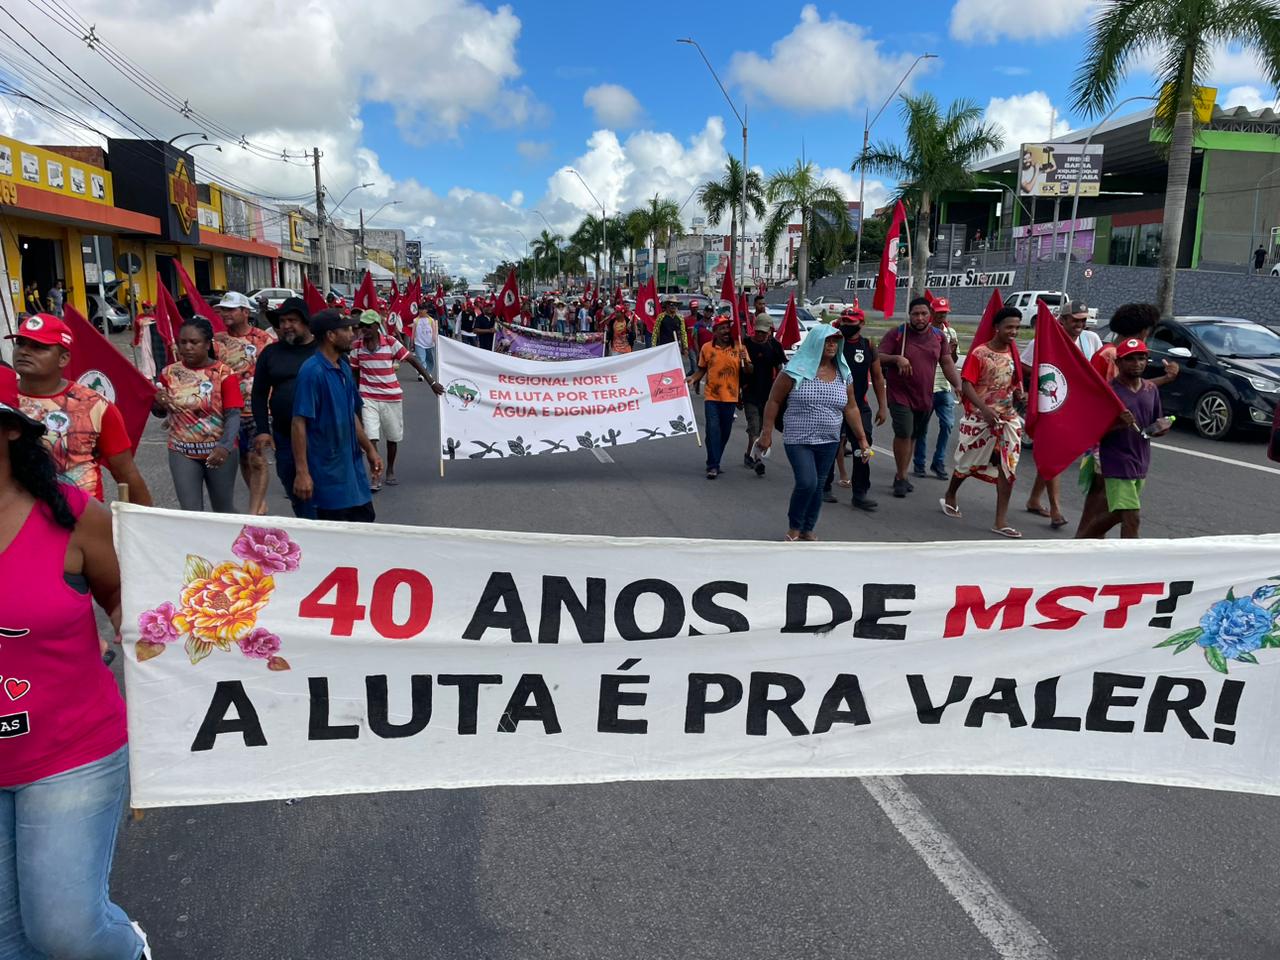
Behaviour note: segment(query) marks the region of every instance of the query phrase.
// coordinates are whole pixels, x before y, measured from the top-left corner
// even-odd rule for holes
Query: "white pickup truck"
[[[1044,300],[1051,312],[1056,314],[1063,303],[1071,299],[1068,295],[1060,291],[1038,290],[1016,291],[1004,296],[1004,305],[1018,308],[1022,314],[1024,323],[1032,325],[1038,312],[1037,301]],[[1092,327],[1097,325],[1097,308],[1089,307],[1088,312],[1087,326]]]

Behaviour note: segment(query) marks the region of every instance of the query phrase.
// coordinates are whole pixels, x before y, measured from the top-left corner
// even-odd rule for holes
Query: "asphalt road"
[[[149,811],[121,831],[113,884],[116,898],[148,928],[157,957],[166,960],[283,960],[607,958],[1031,958],[1267,958],[1280,957],[1280,915],[1273,908],[1273,850],[1280,846],[1280,800],[1198,790],[1042,778],[914,777],[901,780],[705,781],[437,791]],[[791,477],[782,457],[762,480],[738,465],[746,442],[740,419],[719,481],[703,479],[703,455],[691,438],[611,449],[609,463],[582,452],[506,462],[452,461],[440,480],[433,403],[426,387],[406,378],[408,435],[398,470],[402,483],[377,495],[379,519],[413,524],[573,533],[779,539]],[[1157,449],[1144,502],[1144,533],[1153,538],[1280,531],[1279,469],[1265,460],[1260,437],[1212,444],[1179,429]],[[826,506],[818,530],[822,539],[888,541],[989,538],[993,492],[974,482],[960,491],[964,520],[947,520],[936,506],[945,484],[929,478],[905,501],[889,497],[890,457],[882,452],[872,462],[880,511],[869,517],[843,504]],[[139,455],[160,505],[174,505],[160,433],[152,429]],[[1029,538],[1069,536],[1022,512],[1015,520]],[[1031,478],[1029,458],[1014,497],[1019,505]],[[1070,488],[1064,503],[1074,521],[1081,498]],[[273,479],[272,510],[287,507]]]

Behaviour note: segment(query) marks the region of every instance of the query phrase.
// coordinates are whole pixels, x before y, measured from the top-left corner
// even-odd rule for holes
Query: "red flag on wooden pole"
[[[898,256],[899,238],[905,224],[906,215],[902,201],[897,201],[891,223],[887,232],[873,300],[873,308],[882,311],[884,316],[888,317],[894,313],[898,272]]]
[[[303,298],[306,304],[308,310],[312,315],[327,308],[326,301],[321,293],[311,282],[308,277],[303,277]]]
[[[788,302],[781,327],[777,334],[777,339],[784,350],[790,349],[802,340],[795,300],[795,293],[792,292]]]
[[[150,415],[156,388],[122,353],[70,304],[65,303],[63,319],[76,341],[62,375],[68,380],[78,382],[101,394],[119,409],[135,452],[138,446]]]
[[[209,320],[215,333],[226,332],[226,327],[220,316],[203,298],[195,284],[178,258],[171,258],[180,281],[186,293],[194,314],[204,317]]]

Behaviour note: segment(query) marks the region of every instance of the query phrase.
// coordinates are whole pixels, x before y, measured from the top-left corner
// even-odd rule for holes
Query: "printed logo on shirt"
[[[863,350],[859,349],[855,350],[854,357],[855,362],[860,364],[860,363],[864,362],[865,354]]]
[[[208,397],[212,395],[214,388],[212,381],[206,379],[200,382],[197,388],[200,395],[204,397]]]
[[[44,422],[46,428],[49,432],[60,436],[65,434],[70,426],[71,420],[67,414],[61,411],[52,411],[45,417]]]
[[[0,716],[0,738],[11,738],[28,734],[30,730],[28,713],[25,711],[20,713]]]

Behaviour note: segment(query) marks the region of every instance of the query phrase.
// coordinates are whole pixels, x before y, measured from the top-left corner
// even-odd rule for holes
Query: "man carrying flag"
[[[966,478],[973,477],[995,485],[997,490],[995,520],[991,531],[1014,540],[1023,535],[1008,523],[1007,514],[1021,449],[1022,422],[1014,406],[1024,398],[1016,339],[1021,322],[1021,312],[1015,307],[1003,307],[993,317],[989,340],[974,347],[965,359],[962,386],[967,412],[958,426],[959,439],[955,453],[955,467],[947,492],[939,502],[947,517],[960,518],[961,513],[956,501],[958,490]]]
[[[118,484],[129,484],[129,501],[146,506],[153,505],[150,492],[133,458],[133,443],[119,409],[110,400],[86,386],[63,377],[71,362],[75,339],[69,326],[61,319],[45,313],[28,316],[10,337],[14,342],[14,369],[19,378],[19,405],[24,415],[45,425],[44,443],[50,448],[61,480],[74,485],[99,500],[105,499],[101,468],[104,464]]]

